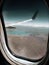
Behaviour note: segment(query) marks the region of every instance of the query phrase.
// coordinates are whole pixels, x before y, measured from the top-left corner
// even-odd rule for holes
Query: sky
[[[3,8],[3,13],[4,21],[7,22],[14,22],[12,23],[17,22],[21,22],[22,20],[22,22],[26,20],[31,19],[35,12],[36,11],[38,10],[39,11],[36,18],[35,17],[35,21],[34,19],[33,21],[34,22],[30,21],[31,25],[33,23],[38,24],[36,23],[45,24],[49,24],[49,20],[48,22],[49,18],[49,11],[47,7],[43,1],[44,0],[11,0],[13,1],[9,0],[5,0]],[[29,22],[28,21],[28,23],[29,23]]]

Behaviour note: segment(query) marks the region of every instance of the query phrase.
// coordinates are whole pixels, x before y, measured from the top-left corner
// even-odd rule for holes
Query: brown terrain
[[[47,47],[47,36],[46,35],[42,35],[30,36],[31,35],[27,36],[19,36],[15,35],[17,36],[13,35],[8,35],[8,44],[10,49],[11,49],[14,54],[25,57],[32,59],[39,59],[45,55]],[[0,32],[1,32],[1,26],[0,28]],[[0,33],[0,34],[1,34],[2,33]]]
[[[9,47],[12,51],[14,53],[17,55],[25,57],[32,59],[39,59],[43,57],[45,55],[47,47],[47,36],[42,35],[34,36],[20,36],[8,35],[8,41],[9,39],[8,43]]]

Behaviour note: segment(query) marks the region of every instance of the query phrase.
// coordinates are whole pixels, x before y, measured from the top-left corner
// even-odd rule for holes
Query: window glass
[[[18,56],[24,57],[30,59],[39,59],[43,57],[46,53],[47,47],[48,34],[49,28],[49,20],[48,22],[49,18],[49,14],[48,9],[44,3],[43,0],[11,0],[13,1],[9,0],[5,0],[3,8],[3,16],[5,24],[7,34],[8,40],[8,44],[9,48],[12,52],[14,54]]]

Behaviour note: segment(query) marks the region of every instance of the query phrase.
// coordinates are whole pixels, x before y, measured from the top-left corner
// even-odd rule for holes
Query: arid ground
[[[42,34],[40,35],[31,36],[29,35],[29,36],[19,36],[17,35],[15,36],[15,35],[8,35],[8,44],[10,49],[11,49],[14,54],[19,55],[19,56],[26,57],[26,58],[30,58],[30,59],[39,59],[42,58],[45,54],[46,53],[46,49],[47,49],[47,36],[46,35],[42,35]],[[0,27],[0,30],[1,30],[1,27]],[[1,32],[1,31],[0,32]],[[1,33],[0,33],[1,34]]]
[[[47,36],[42,35],[32,36],[20,36],[8,35],[8,41],[9,39],[8,43],[9,47],[12,51],[13,53],[20,56],[25,57],[32,59],[39,59],[43,57],[45,55],[47,47]]]

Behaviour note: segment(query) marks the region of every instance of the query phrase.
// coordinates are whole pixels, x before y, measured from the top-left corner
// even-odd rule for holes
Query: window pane
[[[49,28],[49,24],[48,19],[49,21],[49,15],[47,14],[49,14],[48,10],[42,0],[38,1],[40,0],[28,0],[30,1],[26,0],[12,0],[12,3],[11,0],[5,0],[4,6],[3,9],[3,15],[6,28],[6,30],[8,38],[8,45],[10,49],[13,53],[13,54],[23,57],[31,59],[39,59],[43,57],[46,53],[47,47],[48,33]]]

